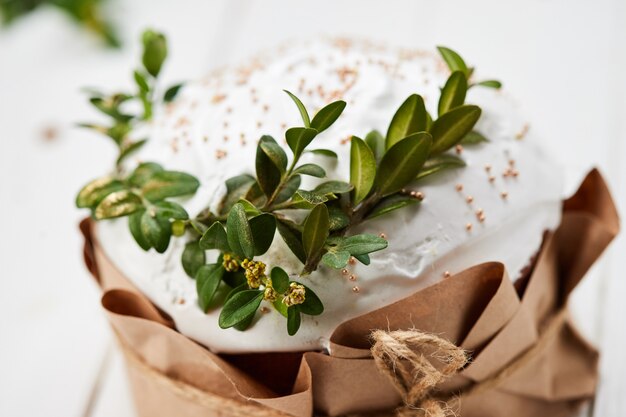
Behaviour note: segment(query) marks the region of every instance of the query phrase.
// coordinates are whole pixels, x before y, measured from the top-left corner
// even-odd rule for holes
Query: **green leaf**
[[[297,190],[300,186],[301,182],[301,175],[293,175],[285,184],[282,189],[279,193],[275,200],[277,204],[285,201],[292,197]]]
[[[350,182],[354,187],[353,204],[356,205],[362,201],[369,193],[373,186],[376,174],[376,160],[372,151],[368,145],[360,138],[353,136],[351,140],[350,161]]]
[[[371,234],[358,234],[342,239],[338,247],[339,250],[347,251],[354,256],[367,254],[385,249],[388,245],[388,242],[384,239],[378,236]]]
[[[163,99],[164,103],[169,103],[173,101],[177,96],[184,84],[183,83],[179,83],[172,86],[167,89],[164,94]]]
[[[365,254],[361,254],[363,255],[354,255],[355,259],[356,259],[360,262],[365,265],[369,265],[370,263],[370,259],[369,255]]]
[[[324,194],[320,194],[314,191],[298,190],[295,194],[290,205],[292,209],[293,208],[308,209],[313,209],[317,205],[325,202],[329,200],[328,196]]]
[[[448,48],[442,46],[438,46],[437,48],[442,57],[452,72],[456,71],[460,71],[467,76],[465,77],[469,79],[469,70],[466,64],[459,54],[452,50]]]
[[[419,199],[406,195],[399,194],[395,194],[385,198],[380,201],[372,210],[367,217],[369,219],[377,217],[406,206],[419,203],[420,201]]]
[[[267,252],[271,245],[274,238],[276,227],[276,221],[274,216],[268,213],[264,213],[249,219],[250,228],[252,233],[254,246],[254,255],[259,256]]]
[[[328,251],[322,256],[321,261],[326,266],[336,269],[341,269],[345,267],[348,263],[350,258],[350,253],[347,251]]]
[[[403,104],[398,109],[394,115],[390,124],[386,137],[386,149],[390,149],[396,143],[410,135],[417,132],[425,131],[427,127],[427,114],[424,103],[423,98],[417,94],[413,94],[407,98]]]
[[[166,198],[194,194],[200,185],[199,181],[193,176],[182,172],[170,171],[161,171],[155,173],[144,183],[141,189],[143,196],[150,201],[158,201]]]
[[[322,314],[324,310],[323,304],[317,295],[309,288],[305,286],[305,301],[298,306],[301,313],[314,316]]]
[[[317,256],[319,252],[323,247],[328,236],[330,227],[328,210],[325,204],[317,204],[309,214],[304,222],[302,236],[303,247],[307,256],[307,260],[310,260]]]
[[[268,197],[272,195],[280,183],[282,176],[281,168],[277,167],[273,160],[270,158],[261,145],[260,141],[256,153],[255,165],[258,182],[264,194]],[[269,138],[265,140],[269,143]]]
[[[442,171],[449,169],[463,167],[467,164],[460,158],[454,155],[444,154],[440,154],[435,156],[428,159],[415,179],[421,179],[436,173]]]
[[[337,159],[338,157],[337,153],[331,150],[327,149],[316,149],[307,151],[305,151],[314,154],[323,156]]]
[[[462,145],[472,145],[481,143],[485,142],[489,142],[489,140],[484,136],[480,133],[476,131],[471,131],[463,137],[459,143]]]
[[[203,265],[199,267],[195,275],[197,293],[198,295],[198,302],[202,311],[206,313],[222,279],[222,277],[225,271],[221,264],[211,264],[209,265]]]
[[[367,134],[365,138],[365,142],[369,147],[372,151],[377,161],[381,159],[385,151],[385,138],[380,132],[376,130],[372,130]]]
[[[144,213],[144,210],[140,210],[128,216],[128,221],[129,227],[131,234],[137,243],[144,251],[148,251],[151,247],[151,244],[143,234],[141,230],[141,219]]]
[[[334,181],[329,181],[319,184],[313,191],[318,194],[341,194],[349,192],[354,188],[351,184],[342,181],[338,181],[332,180]]]
[[[286,170],[288,161],[286,154],[282,148],[270,135],[265,135],[261,137],[258,145],[272,162],[277,169],[283,174]]]
[[[301,324],[301,318],[300,311],[297,305],[288,307],[287,312],[288,312],[287,319],[287,324],[288,334],[291,336],[295,335],[299,329]]]
[[[242,198],[237,202],[242,204],[247,215],[250,216],[256,216],[262,213],[261,212],[254,204],[247,200]]]
[[[345,108],[347,102],[339,100],[329,104],[319,110],[312,120],[310,126],[315,129],[319,132],[321,132],[329,128],[339,117]]]
[[[344,211],[337,207],[329,207],[329,227],[330,231],[335,231],[340,230],[346,227],[350,224],[350,219]]]
[[[220,222],[214,222],[207,230],[203,235],[199,243],[200,247],[205,250],[210,250],[214,249],[218,250],[222,252],[230,252],[231,249],[228,243],[228,240],[226,232],[224,228]]]
[[[194,278],[198,270],[201,266],[205,265],[206,261],[206,257],[205,252],[199,245],[198,241],[191,241],[186,244],[182,254],[181,259],[182,265],[185,272],[189,277]]]
[[[223,276],[223,280],[226,284],[232,288],[244,285],[242,289],[248,289],[247,281],[245,277],[245,273],[241,269],[234,272],[230,272],[226,271]]]
[[[290,92],[286,90],[282,90],[289,95],[289,96],[294,102],[298,108],[305,127],[310,127],[310,119],[307,111],[300,99]]]
[[[157,77],[166,58],[167,54],[167,43],[164,35],[160,33],[151,30],[147,30],[142,33],[143,51],[142,62],[145,68],[153,77]]]
[[[132,96],[125,94],[115,94],[108,97],[93,97],[89,100],[92,105],[101,112],[112,118],[118,122],[127,122],[134,117],[120,112],[120,106],[125,102],[131,99]]]
[[[132,142],[123,146],[120,150],[120,153],[116,161],[117,165],[121,164],[124,160],[137,151],[147,143],[147,139],[143,139],[138,141]]]
[[[227,223],[227,238],[229,246],[239,257],[244,258],[251,259],[254,257],[255,249],[252,231],[245,212],[243,205],[236,203],[228,214]]]
[[[281,293],[285,293],[289,288],[289,277],[287,273],[283,269],[279,267],[273,267],[270,274],[272,285],[276,292]]]
[[[247,282],[242,282],[242,283],[238,285],[233,287],[228,293],[225,298],[225,302],[226,302],[232,298],[236,294],[246,290],[249,288]],[[224,281],[226,282],[226,280],[224,277]],[[226,276],[226,274],[223,275]]]
[[[288,317],[288,308],[282,301],[282,299],[278,299],[272,303],[274,307],[280,314],[286,318]]]
[[[294,223],[283,220],[279,220],[277,223],[277,227],[280,234],[286,244],[297,258],[304,264],[306,261],[306,254],[303,247],[302,242],[302,236],[301,231],[297,229],[296,225]]]
[[[102,219],[119,217],[131,214],[143,208],[143,202],[140,196],[128,190],[121,190],[109,194],[96,206],[94,214],[95,218],[99,220]]]
[[[167,219],[186,220],[189,218],[188,214],[184,208],[180,205],[176,203],[168,201],[160,201],[153,204],[156,211],[157,216],[162,217]]]
[[[438,111],[439,117],[450,110],[460,106],[464,103],[468,87],[467,79],[464,73],[460,71],[454,71],[450,76],[442,90],[441,93],[438,105]]]
[[[148,180],[158,172],[164,171],[163,167],[156,163],[150,162],[146,162],[140,164],[131,174],[127,180],[129,184],[136,187],[140,187],[144,185]]]
[[[389,149],[383,157],[380,164],[376,177],[376,191],[380,196],[384,197],[399,191],[409,183],[416,177],[429,155],[432,143],[432,138],[427,132],[418,132],[402,140]]]
[[[147,93],[150,89],[150,88],[146,79],[144,75],[138,71],[136,69],[133,74],[134,78],[135,81],[141,93]]]
[[[481,115],[481,109],[473,105],[463,105],[452,110],[446,113],[433,122],[430,132],[432,136],[433,142],[431,153],[436,154],[444,152],[457,144],[471,131]]]
[[[500,81],[496,80],[485,80],[472,85],[479,86],[481,86],[490,88],[499,89],[502,87],[502,83]]]
[[[220,214],[226,214],[232,207],[236,203],[241,199],[246,197],[246,196],[252,187],[256,182],[255,178],[249,175],[246,174],[228,178],[225,182],[227,190],[226,194],[220,205]]]
[[[220,327],[224,329],[232,327],[242,322],[247,320],[255,314],[263,299],[263,291],[255,290],[245,290],[236,293],[225,303],[220,314],[218,322]]]
[[[307,175],[319,178],[322,178],[326,176],[326,173],[324,169],[318,165],[310,163],[308,164],[304,164],[296,168],[293,172],[295,174]]]
[[[83,187],[78,194],[76,200],[76,206],[79,208],[95,208],[104,198],[110,194],[125,189],[124,183],[110,176],[97,179],[92,181]]]
[[[142,233],[150,244],[158,253],[163,253],[169,245],[171,234],[171,226],[169,220],[154,216],[151,210],[147,210],[142,214],[140,226]]]
[[[297,160],[308,145],[311,143],[318,133],[318,131],[314,129],[310,128],[294,127],[296,128],[291,128],[286,131],[286,139],[288,144],[294,155],[294,159]]]

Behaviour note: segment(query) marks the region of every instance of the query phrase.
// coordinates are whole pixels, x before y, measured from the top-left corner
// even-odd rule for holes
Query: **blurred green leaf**
[[[154,77],[157,77],[167,56],[167,42],[165,36],[161,33],[151,30],[145,30],[142,35],[143,49],[142,62],[148,73]]]
[[[463,137],[459,143],[462,145],[473,145],[485,142],[489,142],[489,140],[484,136],[480,133],[476,131],[471,131]]]
[[[146,210],[142,215],[140,224],[142,233],[153,248],[159,253],[164,253],[169,245],[171,234],[171,229],[170,222],[166,219],[154,216],[151,210]]]
[[[372,210],[367,217],[369,219],[377,217],[406,206],[419,203],[419,199],[406,195],[399,194],[395,194],[381,200]]]
[[[196,288],[198,296],[198,302],[200,307],[203,312],[207,312],[221,281],[225,271],[221,264],[212,264],[208,265],[203,265],[199,267],[195,275],[196,284]]]
[[[324,169],[318,165],[310,163],[308,164],[304,164],[296,168],[293,172],[295,174],[307,175],[319,178],[322,178],[326,176],[326,173]]]
[[[151,201],[158,201],[166,198],[194,194],[197,190],[200,184],[198,180],[193,176],[182,172],[172,171],[161,171],[155,173],[145,182],[141,188],[142,193],[145,198]]]
[[[442,57],[448,66],[451,72],[460,71],[468,78],[470,74],[468,68],[466,64],[459,54],[451,49],[442,46],[438,46],[437,48]]]
[[[376,130],[372,130],[366,135],[365,139],[365,143],[369,146],[373,153],[377,161],[381,159],[385,151],[385,138],[380,132]]]
[[[419,173],[416,178],[419,179],[429,176],[438,172],[443,171],[448,169],[464,167],[465,163],[462,159],[454,155],[444,154],[440,154],[435,156],[428,159]]]
[[[94,214],[96,219],[102,219],[119,217],[131,214],[143,208],[143,202],[140,196],[128,190],[121,190],[109,194],[96,206]]]
[[[206,261],[206,257],[204,249],[202,249],[197,241],[191,241],[186,244],[181,257],[181,261],[183,268],[185,272],[190,278],[194,278],[198,270],[201,266],[205,265]]]
[[[83,187],[78,194],[76,198],[76,206],[79,208],[95,208],[105,197],[114,192],[122,190],[125,188],[124,184],[113,176],[107,176],[92,181]]]
[[[220,327],[224,329],[232,327],[242,322],[247,320],[255,314],[263,299],[263,291],[255,290],[245,290],[236,293],[225,303],[220,314],[218,322]]]
[[[148,251],[151,247],[151,245],[147,238],[144,235],[141,229],[141,220],[145,210],[141,210],[133,213],[128,216],[128,223],[131,234],[137,243],[144,251]]]

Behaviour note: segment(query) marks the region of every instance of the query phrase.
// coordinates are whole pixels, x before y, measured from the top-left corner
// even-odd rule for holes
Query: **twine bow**
[[[380,330],[376,330],[371,334],[374,344],[371,350],[375,362],[379,370],[388,377],[402,395],[405,406],[397,411],[398,417],[444,417],[457,415],[445,401],[437,399],[434,395],[434,389],[438,384],[456,373],[468,363],[469,359],[468,354],[461,348],[438,336],[414,330],[401,330],[388,332]],[[433,366],[433,359],[440,363],[439,367]]]

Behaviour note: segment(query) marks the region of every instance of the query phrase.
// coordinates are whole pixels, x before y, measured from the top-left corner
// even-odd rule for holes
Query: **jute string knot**
[[[436,335],[413,330],[400,330],[388,332],[376,329],[371,335],[374,343],[371,349],[374,360],[379,370],[388,377],[398,390],[406,405],[397,411],[398,417],[440,417],[455,416],[454,412],[447,403],[434,397],[434,391],[437,385],[458,372],[468,363],[469,357],[466,351],[443,338]],[[439,367],[433,366],[433,360],[438,362]]]
[[[459,400],[459,394],[472,395],[494,389],[518,371],[525,367],[543,353],[545,349],[558,335],[567,319],[567,309],[564,307],[547,321],[546,325],[541,329],[539,337],[535,344],[518,356],[504,367],[489,377],[472,385],[455,395],[437,396],[435,390],[437,385],[458,372],[469,363],[469,357],[466,351],[443,338],[436,335],[415,330],[404,330],[390,331],[376,330],[371,333],[373,344],[371,352],[376,365],[380,372],[387,376],[402,396],[405,406],[396,412],[398,417],[442,417],[457,416],[451,404],[453,400]],[[440,367],[435,367],[431,359],[438,361]]]

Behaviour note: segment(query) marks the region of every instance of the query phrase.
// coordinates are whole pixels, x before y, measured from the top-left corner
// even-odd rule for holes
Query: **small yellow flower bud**
[[[255,289],[259,288],[262,283],[266,280],[265,271],[266,266],[263,262],[244,259],[241,265],[245,270],[245,274],[247,281],[249,287]]]
[[[289,289],[282,301],[288,307],[295,305],[302,304],[305,300],[305,293],[306,291],[304,286],[293,282],[289,285]]]
[[[185,222],[182,220],[175,220],[172,224],[171,226],[172,234],[177,237],[184,235],[185,231]]]
[[[277,300],[279,295],[271,286],[267,286],[264,291],[264,298],[265,300],[273,303]]]
[[[226,271],[231,272],[235,272],[239,270],[239,264],[236,259],[235,259],[229,254],[224,254],[223,257],[223,266]]]

